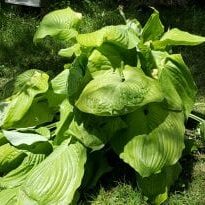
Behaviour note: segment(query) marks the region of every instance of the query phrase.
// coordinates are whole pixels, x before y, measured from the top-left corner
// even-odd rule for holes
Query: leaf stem
[[[201,123],[202,122],[204,122],[205,120],[193,114],[189,114],[189,117]]]
[[[125,62],[121,61],[121,66],[122,67],[118,68],[121,79],[122,83],[123,81],[124,83],[125,79],[123,72],[124,68],[124,63]]]
[[[119,5],[118,8],[119,11],[121,16],[123,17],[123,19],[127,25],[127,20],[125,15],[123,11],[123,6],[121,5]]]

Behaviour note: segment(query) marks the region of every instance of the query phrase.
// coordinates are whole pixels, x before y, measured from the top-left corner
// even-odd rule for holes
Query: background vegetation
[[[122,1],[118,0],[105,0],[101,1],[93,0],[54,0],[44,8],[32,8],[17,6],[7,5],[1,1],[0,4],[0,99],[9,94],[11,80],[19,73],[31,68],[44,70],[50,73],[57,73],[61,70],[64,63],[69,61],[58,56],[57,52],[62,45],[61,42],[55,42],[49,39],[38,45],[34,45],[32,39],[37,26],[44,15],[48,12],[52,10],[69,6],[78,11],[83,13],[84,17],[81,28],[82,32],[87,32],[95,30],[106,25],[124,23],[117,9],[118,5],[123,5],[127,18],[136,18],[145,23],[152,10],[147,6],[155,6],[160,12],[161,20],[167,29],[175,27],[188,31],[192,33],[205,36],[205,19],[205,9],[203,6],[203,0],[199,1],[175,0],[150,0],[146,1],[140,0],[126,0]],[[193,130],[193,136],[187,135],[188,143],[196,139],[195,148],[191,155],[185,155],[181,161],[183,167],[183,171],[179,180],[176,186],[172,188],[172,192],[168,204],[179,205],[185,204],[190,205],[201,205],[205,204],[205,151],[203,142],[196,135]],[[112,204],[122,205],[126,203],[130,205],[142,204],[147,204],[145,199],[138,193],[137,189],[133,188],[133,182],[129,174],[125,175],[124,171],[132,173],[132,170],[121,166],[120,162],[116,162],[119,163],[115,170],[103,178],[97,189],[93,190],[89,193],[85,193],[82,204],[91,203],[95,205],[99,205],[103,204],[107,205]],[[189,65],[199,89],[198,99],[204,106],[205,98],[205,68],[205,45],[190,48],[182,48],[178,47],[177,51],[182,53],[185,61]],[[121,181],[117,180],[120,175]]]

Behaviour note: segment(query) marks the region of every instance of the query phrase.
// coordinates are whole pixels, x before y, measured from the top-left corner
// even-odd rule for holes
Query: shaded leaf
[[[152,51],[149,46],[145,45],[146,44],[139,43],[138,46],[138,50],[139,48],[138,54],[140,61],[140,66],[145,73],[146,75],[154,77],[150,74],[152,73],[152,68],[153,70],[156,66],[155,65],[155,61],[153,56]]]
[[[53,119],[54,115],[54,111],[49,107],[48,103],[44,100],[37,102],[35,101],[32,103],[29,109],[23,117],[22,119],[15,123],[14,123],[13,127],[17,128],[30,127],[36,126],[47,122],[51,122]]]
[[[74,136],[79,140],[87,147],[91,148],[93,150],[98,150],[102,148],[113,136],[117,131],[121,129],[126,127],[126,124],[118,117],[111,118],[105,117],[99,117],[86,114],[77,111],[74,112],[74,117],[69,127],[68,132],[69,134]]]
[[[5,144],[9,142],[7,140],[1,131],[0,132],[0,146]]]
[[[89,154],[87,163],[86,164],[85,174],[83,179],[82,186],[88,189],[94,188],[101,177],[106,173],[110,172],[112,169],[112,168],[109,164],[104,151],[96,151]]]
[[[167,167],[164,168],[161,173],[149,176],[144,178],[140,176],[137,177],[138,181],[137,181],[140,188],[144,195],[147,196],[152,203],[152,204],[159,205],[166,201],[168,197],[168,192],[170,188],[170,186],[174,184],[174,183],[177,179],[181,171],[181,167],[179,163],[175,164],[175,165]]]
[[[65,99],[60,105],[60,120],[57,122],[56,129],[55,133],[56,137],[54,141],[57,144],[61,144],[62,141],[69,137],[65,132],[67,131],[72,120],[74,116],[73,111],[73,107],[70,103],[68,99]]]
[[[185,130],[184,125],[184,117],[182,112],[178,112],[170,111],[161,103],[152,103],[148,105],[131,113],[127,116],[125,121],[128,125],[128,129],[125,129],[124,133],[120,132],[119,135],[116,135],[112,143],[112,145],[118,154],[119,152],[121,158],[138,172],[143,177],[147,177],[153,174],[159,173],[163,167],[172,165],[176,163],[181,156],[184,145],[184,134]]]
[[[131,50],[124,49],[118,46],[107,43],[105,43],[100,47],[96,49],[95,48],[89,57],[87,67],[92,76],[94,73],[96,71],[113,69],[121,67],[122,62],[124,62],[124,64],[132,66],[136,66],[137,64],[137,54],[135,49],[129,49]]]

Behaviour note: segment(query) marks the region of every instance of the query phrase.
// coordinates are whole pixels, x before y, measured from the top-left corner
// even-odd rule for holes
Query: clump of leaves
[[[43,19],[34,37],[34,42],[37,42],[48,36],[61,40],[73,46],[59,50],[59,55],[74,59],[71,64],[66,64],[64,70],[51,80],[46,73],[39,70],[28,70],[16,78],[13,95],[0,103],[0,124],[1,128],[0,141],[0,189],[0,204],[68,204],[77,202],[79,188],[93,187],[101,176],[110,170],[110,165],[105,157],[105,145],[116,152],[123,161],[131,166],[136,172],[138,186],[144,195],[148,197],[151,203],[160,204],[167,199],[169,188],[177,178],[181,169],[178,162],[184,148],[184,123],[192,109],[196,93],[196,87],[190,72],[180,54],[171,54],[171,47],[181,45],[196,45],[205,42],[205,38],[187,33],[176,28],[165,31],[159,17],[159,13],[155,10],[143,28],[136,19],[127,20],[121,10],[126,25],[108,26],[91,33],[79,34],[78,29],[78,24],[83,16],[68,8],[49,13]]]

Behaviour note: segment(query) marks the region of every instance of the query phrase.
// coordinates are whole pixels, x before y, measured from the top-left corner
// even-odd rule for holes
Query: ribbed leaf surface
[[[17,187],[23,184],[24,181],[28,175],[31,170],[35,167],[41,162],[44,160],[45,156],[46,155],[40,154],[32,154],[30,153],[24,160],[21,164],[20,166],[15,169],[11,171],[6,175],[4,177],[0,177],[0,188],[10,188]]]
[[[197,89],[197,88],[194,81],[190,71],[184,62],[180,54],[168,55],[167,53],[163,52],[158,52],[154,51],[152,52],[156,61],[156,64],[158,68],[158,78],[160,83],[166,99],[169,105],[169,108],[173,110],[179,110],[177,111],[183,110],[186,117],[189,115],[193,107],[196,95]]]
[[[122,115],[133,111],[139,108],[148,103],[153,102],[158,102],[163,100],[163,94],[159,85],[157,81],[150,78],[145,75],[140,69],[131,67],[126,65],[124,69],[121,74],[118,70],[114,71],[111,70],[105,71],[99,75],[93,80],[89,82],[82,92],[76,104],[79,109],[84,112],[102,116],[118,115]]]
[[[15,205],[17,204],[17,200],[16,196],[19,190],[19,188],[14,188],[12,189],[7,189],[0,191],[0,204],[3,205]]]
[[[160,38],[164,32],[164,27],[161,22],[159,16],[159,12],[156,10],[155,9],[153,14],[152,14],[143,28],[142,34],[142,38],[144,42],[151,40],[156,40]]]
[[[64,70],[53,79],[51,81],[51,85],[54,93],[59,94],[66,95],[67,93],[67,85],[68,77],[70,72],[69,69],[66,69]]]
[[[84,166],[86,159],[86,148],[77,142],[69,145],[63,144],[56,148],[52,154],[50,155],[32,171],[27,178],[21,189],[18,199],[21,204],[46,204],[50,205],[59,204],[71,204],[76,189],[80,186],[81,182],[84,172]]]
[[[121,135],[115,137],[115,139],[112,144],[117,152],[121,152],[120,157],[127,163],[135,169],[143,177],[147,177],[153,174],[160,172],[163,167],[171,165],[176,163],[181,156],[184,145],[184,134],[185,130],[184,125],[184,117],[182,112],[177,112],[169,111],[163,108],[163,104],[157,103],[153,103],[155,104],[150,104],[141,109],[139,109],[132,113],[128,115],[126,121],[129,125],[129,129],[125,130]]]
[[[19,150],[12,146],[8,143],[1,146],[0,147],[0,173],[6,173],[15,168],[20,164],[25,156],[25,154],[20,150]]]
[[[101,29],[91,33],[84,34],[80,34],[77,36],[77,40],[78,42],[81,46],[90,47],[99,47],[104,43],[108,42],[119,46],[124,48],[131,49],[135,47],[136,47],[140,40],[139,39],[135,33],[133,29],[126,25],[119,25],[115,26],[107,26]]]
[[[45,73],[41,71],[36,70],[32,70],[30,71],[26,71],[23,75],[22,73],[22,78],[19,78],[17,87],[16,88],[18,92],[14,95],[4,101],[3,104],[4,106],[1,107],[1,111],[0,113],[1,115],[0,120],[1,118],[0,125],[5,128],[9,128],[11,127],[17,122],[23,118],[23,117],[29,109],[32,103],[35,96],[41,93],[45,93],[47,91],[48,87],[48,80],[49,76]]]
[[[153,42],[155,49],[163,49],[167,47],[165,46],[179,46],[177,45],[193,46],[198,45],[205,42],[205,37],[197,36],[199,35],[194,35],[184,31],[182,31],[176,28],[175,28],[166,32],[159,41]]]
[[[112,117],[114,118],[106,117],[101,117],[85,114],[78,111],[79,112],[75,111],[74,117],[69,127],[68,132],[70,134],[74,136],[82,142],[85,146],[95,150],[101,149],[113,136],[117,131],[121,129],[126,127],[126,124],[118,117]]]
[[[61,40],[69,40],[74,37],[78,34],[76,30],[74,29],[82,17],[81,13],[74,12],[71,8],[68,8],[64,9],[58,10],[51,12],[45,16],[41,22],[39,27],[34,37],[34,42],[36,42],[46,37],[47,36],[51,36]]]

